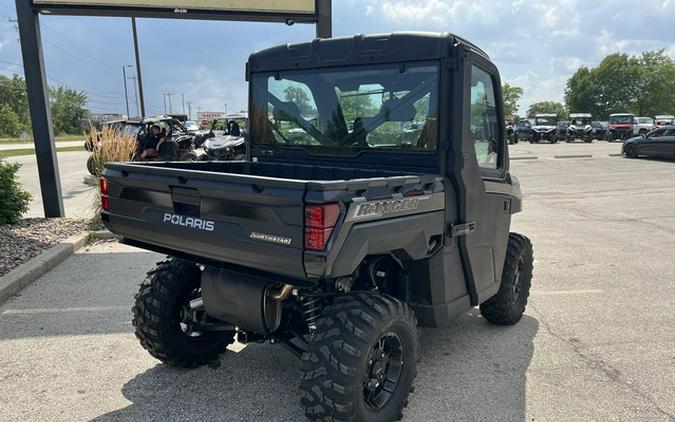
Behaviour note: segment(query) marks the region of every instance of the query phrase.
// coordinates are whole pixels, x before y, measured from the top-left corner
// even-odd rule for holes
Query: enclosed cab
[[[654,129],[675,124],[675,116],[673,115],[658,115],[656,116],[655,117],[655,122]]]
[[[526,236],[510,232],[511,215],[521,211],[522,195],[517,177],[510,173],[500,79],[497,68],[480,48],[452,34],[399,34],[359,36],[281,45],[252,54],[248,60],[249,110],[247,160],[182,163],[108,163],[101,182],[103,222],[126,243],[171,256],[150,273],[136,297],[133,324],[142,345],[156,358],[176,366],[196,366],[217,359],[236,335],[240,342],[278,342],[303,360],[302,404],[309,419],[338,421],[392,421],[400,417],[415,377],[419,351],[416,325],[442,327],[478,305],[485,320],[501,325],[516,324],[525,310],[532,273],[532,247]]]
[[[635,118],[633,114],[627,113],[616,113],[610,115],[609,119],[608,136],[608,141],[620,140],[624,140],[633,136],[635,124]]]

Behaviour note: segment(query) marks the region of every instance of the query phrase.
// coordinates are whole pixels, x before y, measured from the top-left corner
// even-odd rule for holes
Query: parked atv
[[[570,124],[567,129],[566,138],[567,143],[573,142],[577,139],[580,139],[587,143],[591,143],[593,140],[593,128],[591,124],[592,120],[592,115],[589,113],[572,113],[570,116]]]
[[[247,122],[248,118],[246,113],[237,113],[216,119],[213,123],[210,136],[204,141],[203,146],[205,153],[201,158],[203,160],[240,160],[245,158],[246,154],[246,146]]]

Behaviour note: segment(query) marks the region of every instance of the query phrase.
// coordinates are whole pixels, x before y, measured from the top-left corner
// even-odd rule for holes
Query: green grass
[[[56,136],[55,139],[56,142],[79,141],[84,141],[87,135],[63,135],[61,136]],[[18,138],[0,138],[0,144],[6,143],[11,144],[32,144],[35,142],[31,139],[26,140]]]
[[[26,148],[23,149],[0,150],[0,158],[17,156],[34,155],[36,150],[32,148]],[[57,148],[57,152],[85,151],[84,146],[72,146],[70,147]]]

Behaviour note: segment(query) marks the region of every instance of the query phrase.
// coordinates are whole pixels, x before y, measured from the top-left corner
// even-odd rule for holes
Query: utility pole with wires
[[[191,102],[189,101],[187,102],[188,112],[188,120],[192,120],[191,113]]]
[[[171,97],[176,94],[169,92],[163,94],[165,99],[165,114],[167,111],[166,112],[167,106],[166,108],[167,101],[167,97],[168,99],[168,114],[169,114],[173,113],[172,108],[172,106]]]
[[[182,113],[185,114],[186,114],[185,104],[185,100],[184,93],[181,92],[182,106]]]
[[[130,65],[122,65],[123,76],[124,86],[125,103],[126,105],[127,118],[128,118],[130,113],[129,106],[128,94],[127,83],[126,68],[129,67],[133,67]]]
[[[133,81],[134,89],[134,101],[137,114],[137,118],[138,117],[142,119],[141,113],[140,112],[141,108],[139,104],[139,99],[140,97],[137,85],[138,76],[128,76],[128,80],[129,79]]]

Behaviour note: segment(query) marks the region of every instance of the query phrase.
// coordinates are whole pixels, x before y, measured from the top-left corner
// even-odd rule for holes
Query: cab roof
[[[250,54],[247,65],[247,76],[252,72],[290,70],[300,68],[312,68],[379,63],[395,63],[400,62],[430,60],[448,57],[453,49],[463,46],[489,60],[489,56],[482,50],[473,44],[453,34],[447,33],[417,32],[396,32],[387,34],[363,35],[325,39],[315,39],[309,42],[279,45]]]
[[[540,113],[535,115],[535,118],[541,117],[545,118],[550,117],[558,117],[558,115],[554,113]]]
[[[572,113],[568,115],[571,118],[592,118],[592,117],[591,113]]]

